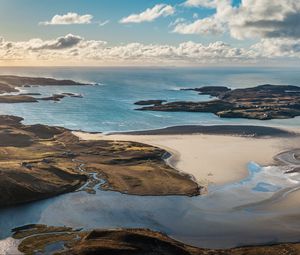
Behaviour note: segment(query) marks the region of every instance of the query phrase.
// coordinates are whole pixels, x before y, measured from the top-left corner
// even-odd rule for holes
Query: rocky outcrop
[[[165,100],[143,100],[141,101],[135,102],[135,105],[160,105],[165,102],[168,102]]]

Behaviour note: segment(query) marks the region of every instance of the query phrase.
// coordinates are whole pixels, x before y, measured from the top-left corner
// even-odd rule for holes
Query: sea
[[[41,77],[50,77],[58,79],[71,79],[92,85],[94,86],[71,86],[22,88],[23,93],[40,93],[44,96],[60,93],[71,93],[80,94],[84,98],[65,98],[60,102],[42,101],[38,103],[10,104],[1,104],[0,114],[9,114],[24,117],[24,124],[34,124],[38,123],[51,125],[55,125],[77,130],[104,132],[145,130],[181,125],[195,124],[199,125],[228,124],[249,124],[269,126],[288,126],[295,127],[300,126],[300,117],[286,120],[270,120],[266,121],[239,119],[220,118],[210,113],[164,112],[157,112],[135,111],[138,106],[133,103],[140,100],[159,99],[170,101],[203,101],[212,100],[209,96],[199,95],[193,91],[181,91],[182,88],[194,88],[204,86],[227,86],[231,88],[245,88],[263,84],[300,85],[300,68],[163,68],[59,68],[0,68],[0,75],[5,74]]]
[[[266,206],[273,198],[299,188],[300,182],[300,174],[285,175],[280,167],[268,166],[261,166],[249,159],[248,166],[248,177],[240,181],[212,188],[207,195],[195,197],[175,196],[133,196],[110,191],[97,190],[95,195],[79,192],[65,194],[52,198],[10,208],[0,209],[0,248],[10,244],[11,229],[22,225],[36,223],[58,226],[63,225],[82,229],[128,227],[143,227],[164,232],[176,239],[195,246],[211,248],[224,248],[247,245],[300,241],[300,208],[278,212],[266,210]],[[75,68],[0,68],[0,74],[4,74],[43,77],[51,77],[59,79],[71,79],[93,85],[89,86],[55,87],[40,87],[22,88],[22,92],[40,93],[44,96],[60,93],[70,93],[81,94],[83,98],[68,97],[59,102],[45,101],[23,104],[1,104],[0,114],[9,114],[23,117],[25,125],[38,123],[61,126],[76,130],[103,132],[142,130],[154,129],[177,125],[197,124],[201,125],[226,124],[255,125],[289,127],[300,127],[300,118],[265,121],[238,119],[222,119],[210,113],[162,112],[152,112],[136,111],[135,101],[152,99],[200,101],[214,99],[207,96],[201,96],[192,91],[181,91],[182,88],[193,88],[208,85],[220,85],[232,88],[245,88],[263,84],[300,85],[300,68],[266,68],[258,67],[220,68]]]

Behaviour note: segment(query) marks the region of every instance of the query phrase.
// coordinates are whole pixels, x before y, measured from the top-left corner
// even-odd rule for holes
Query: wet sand
[[[202,185],[214,184],[221,185],[233,182],[240,180],[248,175],[247,164],[252,161],[264,166],[270,165],[275,163],[272,157],[281,152],[299,146],[300,136],[284,136],[271,134],[271,136],[259,136],[259,138],[248,136],[241,136],[209,134],[165,134],[161,135],[151,132],[147,135],[141,134],[112,134],[108,135],[100,134],[94,134],[79,132],[73,132],[83,140],[107,140],[134,141],[148,144],[162,148],[172,153],[172,157],[169,161],[172,166],[179,170],[190,174]]]

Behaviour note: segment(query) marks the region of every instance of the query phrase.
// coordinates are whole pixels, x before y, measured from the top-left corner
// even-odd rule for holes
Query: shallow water
[[[39,223],[51,225],[64,225],[79,228],[91,229],[96,228],[135,227],[144,227],[165,232],[175,238],[188,243],[202,247],[221,248],[247,244],[263,243],[283,241],[298,241],[300,232],[299,220],[289,216],[297,212],[288,212],[283,214],[256,209],[255,203],[270,199],[276,192],[299,185],[300,175],[284,175],[282,170],[276,167],[261,167],[251,161],[249,165],[249,177],[239,182],[224,186],[212,188],[208,195],[193,197],[178,196],[156,197],[130,196],[116,192],[104,191],[99,190],[95,195],[79,192],[62,195],[57,197],[12,208],[0,210],[0,238],[4,239],[10,235],[10,229],[30,223]],[[276,186],[278,190],[257,190],[257,185],[262,182],[266,185]]]

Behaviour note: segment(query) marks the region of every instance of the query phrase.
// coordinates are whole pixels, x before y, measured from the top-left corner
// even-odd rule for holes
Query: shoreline
[[[231,125],[200,126],[189,125],[185,126],[178,126],[154,130],[104,134],[102,133],[92,133],[73,131],[76,136],[83,140],[101,140],[124,141],[132,141],[151,145],[165,150],[172,155],[166,161],[171,167],[180,172],[185,174],[189,174],[194,181],[206,188],[211,185],[222,185],[238,181],[248,176],[247,164],[252,161],[264,166],[275,164],[274,156],[281,152],[291,149],[296,148],[300,137],[297,129],[281,129],[270,127]]]

